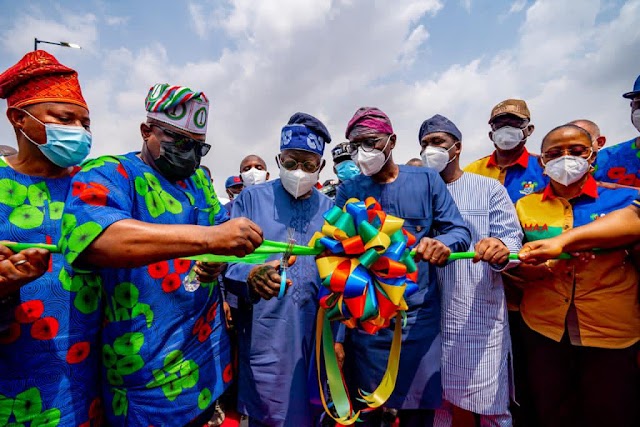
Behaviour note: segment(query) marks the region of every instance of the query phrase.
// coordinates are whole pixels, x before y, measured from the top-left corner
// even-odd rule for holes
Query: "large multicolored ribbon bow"
[[[385,213],[377,201],[370,197],[363,202],[357,199],[348,199],[343,210],[335,207],[324,214],[325,222],[321,232],[315,234],[308,246],[324,250],[316,260],[323,286],[320,293],[320,306],[316,326],[316,362],[321,400],[327,414],[343,425],[350,425],[357,421],[360,413],[354,410],[344,384],[344,378],[335,360],[333,335],[328,322],[337,319],[350,328],[358,327],[371,334],[390,326],[391,319],[396,318],[395,329],[387,369],[379,386],[371,394],[360,390],[361,400],[367,404],[368,410],[381,406],[390,396],[395,386],[400,356],[402,318],[408,307],[405,298],[417,291],[417,267],[408,248],[415,243],[415,237],[402,228],[404,220]],[[332,402],[327,404],[323,385],[326,376]],[[324,360],[325,371],[322,370],[321,360]]]

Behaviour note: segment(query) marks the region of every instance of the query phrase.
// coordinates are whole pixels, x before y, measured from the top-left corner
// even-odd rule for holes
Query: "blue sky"
[[[463,134],[463,164],[492,151],[486,122],[492,106],[504,98],[521,97],[528,102],[536,129],[528,144],[537,153],[541,137],[554,126],[575,118],[591,118],[599,123],[610,144],[631,138],[637,133],[630,123],[628,103],[619,96],[630,88],[640,71],[640,0],[619,1],[601,0],[319,0],[97,1],[0,1],[0,68],[5,70],[33,47],[33,38],[76,42],[84,47],[81,51],[40,44],[65,64],[77,68],[92,115],[94,138],[93,155],[131,151],[140,148],[138,125],[144,120],[143,101],[149,87],[158,82],[187,85],[204,91],[212,101],[208,139],[215,146],[204,162],[212,169],[219,194],[224,194],[222,184],[227,176],[237,173],[239,162],[246,154],[257,153],[265,158],[274,178],[278,172],[273,158],[278,150],[279,130],[293,112],[304,111],[318,116],[326,123],[336,142],[342,141],[345,124],[359,105],[376,105],[388,113],[400,138],[394,156],[399,163],[418,156],[417,130],[423,120],[439,112],[457,123]],[[12,131],[6,121],[0,121],[1,143],[15,145]],[[321,175],[322,180],[333,176],[329,166]]]

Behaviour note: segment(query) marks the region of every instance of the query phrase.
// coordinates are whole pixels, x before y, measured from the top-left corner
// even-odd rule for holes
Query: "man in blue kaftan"
[[[286,272],[290,285],[281,299],[271,297],[278,295],[282,279],[277,257],[272,257],[273,262],[259,266],[240,264],[231,265],[226,272],[225,281],[227,288],[239,295],[238,312],[235,318],[239,341],[239,410],[250,416],[250,426],[313,426],[315,412],[310,403],[308,388],[308,373],[312,359],[315,319],[318,307],[317,298],[320,280],[313,256],[299,257]],[[304,113],[295,113],[282,131],[280,149],[277,159],[280,169],[280,179],[245,188],[235,201],[232,210],[232,218],[247,217],[262,228],[266,240],[286,241],[291,228],[297,244],[306,245],[316,231],[320,230],[323,224],[323,214],[333,206],[333,202],[314,187],[324,164],[322,157],[325,144],[331,141],[327,128],[317,119]]]
[[[402,425],[428,426],[433,424],[434,409],[440,407],[442,395],[440,371],[441,348],[440,327],[440,297],[434,268],[445,264],[450,253],[468,250],[470,242],[470,234],[440,176],[432,169],[394,164],[392,153],[396,140],[389,118],[380,109],[367,107],[358,110],[347,126],[346,135],[351,144],[352,155],[363,174],[344,182],[338,189],[336,205],[342,208],[348,199],[354,197],[362,200],[370,196],[376,198],[385,212],[405,220],[404,228],[416,236],[419,274],[417,283],[420,290],[408,298],[407,324],[402,331],[402,346],[398,376],[395,389],[385,406],[397,410]],[[351,389],[356,387],[371,392],[377,387],[385,371],[393,334],[394,320],[391,326],[373,335],[357,329],[347,330],[345,342],[345,366],[350,372]],[[378,426],[381,422],[378,410],[364,417],[365,425]]]

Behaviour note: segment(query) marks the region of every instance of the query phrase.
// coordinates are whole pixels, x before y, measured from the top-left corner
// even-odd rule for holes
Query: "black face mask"
[[[194,174],[200,165],[201,160],[201,156],[196,153],[196,148],[186,151],[179,150],[172,142],[161,142],[160,156],[154,160],[155,167],[164,177],[173,182],[187,179]]]

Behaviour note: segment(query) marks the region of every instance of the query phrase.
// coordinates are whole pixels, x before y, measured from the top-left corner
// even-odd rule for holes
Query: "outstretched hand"
[[[0,297],[4,297],[13,293],[26,284],[38,278],[44,274],[48,268],[50,257],[50,252],[44,249],[34,248],[28,249],[15,253],[8,248],[0,244]]]
[[[222,255],[231,255],[241,257],[253,253],[258,246],[263,243],[263,233],[260,227],[250,220],[243,217],[239,217],[230,220],[222,224],[209,228],[213,234],[211,237],[210,253]]]
[[[544,262],[548,260],[557,258],[563,252],[563,245],[553,238],[549,239],[544,239],[525,243],[519,253],[519,259],[524,263],[536,265]]]

